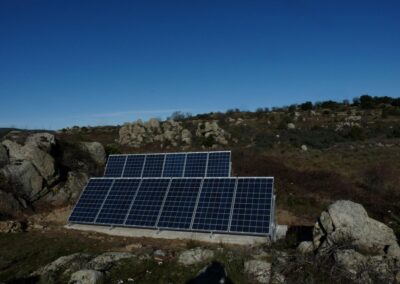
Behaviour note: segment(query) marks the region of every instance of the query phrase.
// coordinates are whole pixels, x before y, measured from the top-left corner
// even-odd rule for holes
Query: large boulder
[[[95,270],[91,270],[85,269],[86,270],[81,270],[77,271],[71,275],[70,281],[67,283],[72,284],[100,284],[105,283],[105,277],[103,273]]]
[[[26,138],[26,140],[25,144],[27,145],[31,145],[37,147],[46,152],[49,153],[52,149],[55,146],[56,142],[54,135],[49,133],[34,133],[36,134],[32,134]]]
[[[395,274],[400,268],[400,249],[395,235],[392,229],[380,222],[369,217],[362,205],[349,201],[340,200],[329,206],[327,210],[322,213],[314,227],[313,238],[313,243],[318,257],[328,257],[332,255],[337,266],[347,273],[347,275],[357,283],[393,283],[395,280]]]
[[[4,166],[9,163],[9,160],[6,148],[2,145],[0,143],[0,168]]]
[[[3,141],[3,145],[7,148],[11,163],[17,164],[21,162],[26,160],[31,162],[47,182],[49,184],[53,183],[57,178],[55,167],[55,163],[54,159],[51,155],[35,146],[29,144],[22,146],[19,144],[10,140]]]
[[[314,228],[313,238],[314,246],[320,254],[331,250],[336,246],[340,245],[353,246],[359,253],[386,255],[400,257],[400,249],[395,235],[392,229],[384,224],[369,217],[362,205],[349,201],[345,201],[341,200],[336,202],[329,206],[327,210],[322,213]]]
[[[43,185],[43,179],[36,169],[33,164],[29,161],[24,160],[20,163],[16,164],[10,164],[5,166],[1,171],[5,178],[10,182],[15,185],[17,191],[27,196],[32,200],[42,191]]]
[[[7,217],[8,216],[13,216],[17,213],[19,213],[22,209],[22,207],[20,203],[11,193],[0,190],[0,216],[2,215]]]
[[[36,147],[31,145],[26,145],[22,147],[25,159],[32,162],[41,175],[47,182],[47,184],[51,184],[55,182],[58,178],[56,171],[54,158],[52,156]]]
[[[78,198],[83,189],[87,183],[88,179],[88,175],[85,172],[73,171],[68,172],[67,181],[63,184],[59,184],[52,189],[45,197],[45,201],[57,206],[64,205],[68,203],[75,202]]]
[[[31,274],[33,276],[44,276],[44,277],[62,272],[64,272],[67,268],[70,272],[74,272],[85,268],[88,262],[92,257],[91,255],[83,253],[76,253],[69,255],[60,257],[52,262],[42,267]]]
[[[93,259],[88,263],[88,267],[95,270],[104,271],[108,270],[117,262],[122,259],[130,258],[135,257],[135,255],[131,253],[125,252],[107,252],[98,256]]]
[[[22,145],[10,140],[4,140],[2,143],[3,146],[5,146],[8,152],[8,155],[11,162],[16,161],[20,161],[25,159],[25,157],[24,153],[22,149]]]
[[[82,142],[82,149],[86,151],[89,154],[93,161],[95,161],[97,165],[102,166],[104,166],[106,162],[106,153],[104,148],[101,143],[97,142]]]
[[[179,263],[185,265],[190,265],[205,261],[213,257],[215,253],[211,250],[207,249],[203,249],[199,247],[192,249],[183,252],[179,255],[178,260]]]

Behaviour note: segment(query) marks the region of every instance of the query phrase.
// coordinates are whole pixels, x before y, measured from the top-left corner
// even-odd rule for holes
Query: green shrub
[[[366,138],[366,134],[363,128],[362,128],[358,126],[351,126],[351,127],[343,131],[343,137],[353,140],[365,140]]]
[[[120,154],[122,153],[116,146],[112,145],[106,145],[105,147],[105,151],[107,155],[107,156],[113,154]]]
[[[396,126],[395,128],[391,129],[389,133],[387,134],[387,138],[400,138],[400,126]]]

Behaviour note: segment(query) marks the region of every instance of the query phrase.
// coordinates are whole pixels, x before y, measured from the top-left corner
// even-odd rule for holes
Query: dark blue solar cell
[[[231,164],[230,152],[210,152],[209,155],[207,167],[207,177],[229,177],[230,175],[230,162]]]
[[[273,185],[273,179],[269,178],[239,178],[238,181],[232,218],[230,230],[232,232],[255,233],[266,234],[270,232],[270,220],[272,203]]]
[[[127,225],[143,227],[154,227],[156,223],[170,180],[171,179],[143,179],[129,213],[127,219],[125,223]]]
[[[150,155],[146,155],[144,168],[143,173],[143,177],[161,177],[162,175],[163,166],[164,164],[165,154],[148,154]]]
[[[182,177],[183,175],[184,166],[186,157],[186,154],[166,154],[165,163],[163,173],[163,177]]]
[[[191,153],[187,154],[184,177],[204,177],[205,175],[206,170],[207,160],[208,153]]]
[[[137,190],[137,188],[140,182],[140,179],[116,179],[113,185],[110,190],[106,199],[95,222],[99,224],[110,224],[112,225],[123,224],[128,213],[129,209]]]
[[[190,228],[193,213],[197,198],[201,183],[201,179],[173,179],[167,195],[157,227],[163,228],[188,229]]]
[[[220,178],[222,179],[213,178],[209,179],[204,179],[204,181],[199,200],[192,228],[194,230],[219,231],[227,231],[228,229],[231,209],[233,196],[235,187],[236,179],[232,178]]]
[[[143,169],[145,159],[145,155],[128,155],[124,170],[123,177],[141,177]]]
[[[124,167],[127,156],[125,155],[110,155],[107,163],[104,175],[104,177],[121,177],[123,172]]]
[[[102,204],[108,192],[111,185],[112,185],[113,179],[90,179],[75,207],[69,218],[69,222],[84,223],[92,223],[95,219]]]

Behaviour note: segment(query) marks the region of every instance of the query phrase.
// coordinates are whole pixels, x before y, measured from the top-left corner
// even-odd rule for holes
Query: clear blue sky
[[[116,1],[0,0],[0,127],[8,126],[57,129],[62,127],[76,125],[118,124],[138,118],[165,117],[175,110],[198,113],[238,108],[252,110],[258,107],[271,107],[306,101],[337,100],[350,99],[365,93],[398,97],[400,92],[400,0],[321,1],[296,0],[252,1],[187,0],[177,1]]]

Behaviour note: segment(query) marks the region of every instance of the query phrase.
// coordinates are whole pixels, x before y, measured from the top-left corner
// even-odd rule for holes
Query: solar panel
[[[123,224],[130,207],[130,205],[137,191],[138,186],[140,183],[140,179],[116,179],[108,194],[95,222],[101,224],[110,224],[112,225]]]
[[[71,214],[69,220],[71,222],[90,223],[94,222],[99,210],[102,205],[105,198],[113,182],[113,179],[103,179],[90,179]]]
[[[111,155],[108,160],[105,171],[104,177],[202,177],[206,176],[211,177],[230,177],[231,157],[229,150],[220,152],[192,152],[161,154],[140,154],[118,155]]]
[[[183,154],[167,154],[165,159],[165,163],[163,173],[163,177],[181,177],[183,176],[184,166],[185,166],[186,154],[182,153]]]
[[[162,210],[159,221],[157,227],[165,228],[178,229],[189,229],[190,227],[196,202],[202,179],[173,179],[171,184],[164,204]]]
[[[125,225],[137,226],[146,227],[154,227],[156,223],[161,207],[171,179],[159,179],[143,179],[131,208],[129,212],[126,220]]]
[[[273,185],[273,179],[269,178],[239,178],[238,180],[230,229],[231,232],[250,233],[256,233],[265,234],[270,232],[271,206],[273,197],[273,193],[272,189]]]
[[[128,155],[127,158],[123,174],[123,177],[141,177],[145,160],[145,155]]]
[[[207,162],[208,153],[191,153],[187,154],[184,177],[204,177],[206,172],[206,168]]]
[[[123,172],[124,167],[127,157],[126,155],[110,155],[108,159],[104,175],[104,177],[121,177]]]
[[[207,172],[206,176],[209,177],[226,177],[230,176],[230,152],[210,152],[208,157]]]
[[[150,155],[146,155],[144,168],[143,171],[143,177],[161,177],[163,169],[165,156],[164,154],[148,154]]]
[[[204,180],[192,228],[195,230],[218,231],[228,231],[233,196],[236,182],[236,178],[210,178]]]
[[[229,177],[197,178],[99,178],[91,179],[82,194],[70,216],[69,221],[73,223],[83,223],[117,225],[139,227],[211,232],[216,232],[251,235],[263,235],[272,234],[274,202],[273,189],[273,178],[233,178]]]

